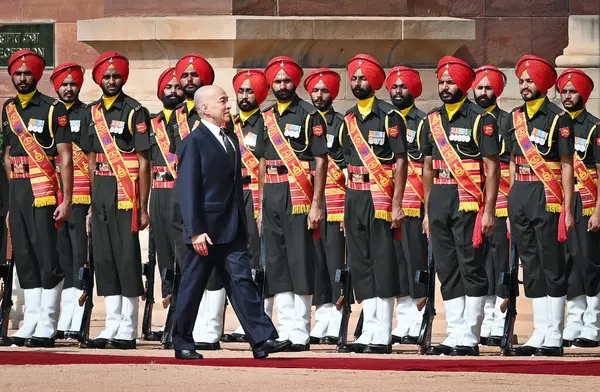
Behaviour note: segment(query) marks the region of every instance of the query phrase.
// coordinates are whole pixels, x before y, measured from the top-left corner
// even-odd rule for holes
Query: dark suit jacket
[[[219,141],[203,123],[183,141],[177,152],[179,160],[177,186],[178,194],[184,226],[184,240],[185,244],[191,244],[191,237],[198,234],[207,233],[214,244],[224,244],[232,242],[240,230],[244,234],[244,228],[239,228],[240,223],[245,226],[244,202],[241,175],[241,160],[237,138],[230,135],[229,137],[235,147],[236,154],[235,165],[232,165],[225,150]]]

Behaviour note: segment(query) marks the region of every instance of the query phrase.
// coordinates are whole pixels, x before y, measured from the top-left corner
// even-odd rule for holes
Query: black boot
[[[25,345],[26,347],[35,348],[51,348],[55,347],[55,339],[53,338],[49,338],[31,337],[25,341]]]
[[[363,352],[363,353],[367,354],[391,354],[392,352],[392,348],[391,344],[387,345],[381,344],[370,344],[368,345],[367,345]]]
[[[428,355],[438,355],[436,356],[443,355],[450,355],[450,354],[452,350],[454,348],[446,345],[441,344],[437,346],[433,346],[429,347],[425,354]]]
[[[450,353],[450,356],[479,356],[479,350],[478,346],[471,347],[469,346],[462,346],[460,345],[453,348]]]
[[[25,338],[15,337],[10,337],[6,336],[4,337],[0,337],[0,346],[10,346],[15,345],[19,347],[25,346],[24,345],[26,340]]]
[[[134,339],[130,340],[114,339],[110,339],[106,344],[106,349],[116,349],[125,350],[136,349],[136,340]]]
[[[532,346],[522,345],[524,346],[520,346],[512,347],[509,352],[509,356],[532,356],[536,354],[537,347],[532,347]]]
[[[597,347],[599,346],[599,342],[585,338],[577,338],[573,340],[573,345],[577,347],[586,348],[592,348]]]
[[[545,346],[538,348],[535,353],[535,356],[543,356],[556,357],[563,356],[563,347],[548,347]]]
[[[97,349],[105,349],[108,342],[108,339],[100,338],[96,338],[98,339],[89,339],[84,342],[80,344],[80,348]]]

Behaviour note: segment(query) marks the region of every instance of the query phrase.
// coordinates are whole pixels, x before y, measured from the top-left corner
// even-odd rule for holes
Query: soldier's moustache
[[[366,99],[372,96],[372,89],[370,86],[367,88],[363,88],[359,86],[357,86],[352,89],[353,94],[357,99],[361,100]]]
[[[170,94],[168,95],[163,92],[161,99],[161,101],[166,109],[174,109],[177,105],[183,101],[182,97],[181,97],[175,93]]]
[[[491,98],[486,95],[480,95],[482,96],[477,96],[475,99],[477,104],[482,108],[487,108],[495,104],[496,100],[496,97],[494,96],[490,99]]]
[[[414,99],[412,95],[410,94],[406,97],[400,94],[396,94],[398,95],[395,95],[391,98],[393,103],[396,107],[400,109],[404,109],[408,108],[414,104]]]
[[[272,91],[277,100],[282,101],[286,101],[290,100],[293,96],[294,92],[294,90],[290,90],[283,88],[280,89],[276,91]]]
[[[458,90],[454,93],[445,90],[445,91],[440,92],[439,96],[443,102],[449,104],[456,103],[460,102],[464,95],[462,91]]]
[[[29,84],[28,83],[24,81],[20,81],[18,84],[13,81],[13,84],[18,93],[23,94],[28,94],[36,90],[37,85],[37,81],[34,80],[33,83]]]

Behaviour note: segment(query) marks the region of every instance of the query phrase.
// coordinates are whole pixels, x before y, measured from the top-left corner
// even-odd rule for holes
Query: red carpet
[[[481,359],[401,359],[347,358],[279,358],[275,357],[264,360],[255,360],[251,358],[212,358],[196,361],[178,361],[173,358],[142,356],[130,356],[87,354],[71,354],[47,352],[23,351],[12,352],[8,351],[0,351],[0,365],[60,365],[105,364],[134,364],[145,365],[149,364],[240,367],[292,368],[309,369],[377,370],[382,371],[434,371],[457,372],[481,372],[593,376],[600,376],[600,360],[564,361],[503,359],[499,360]]]

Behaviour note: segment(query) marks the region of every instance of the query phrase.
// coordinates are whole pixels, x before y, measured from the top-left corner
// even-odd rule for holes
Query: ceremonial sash
[[[138,220],[137,173],[135,173],[135,177],[131,174],[125,159],[120,152],[112,136],[111,135],[104,116],[102,106],[99,104],[92,107],[91,111],[97,135],[106,157],[118,184],[118,209],[125,210],[132,210],[132,232],[138,232]],[[130,157],[135,157],[135,154],[129,154]]]
[[[186,106],[182,106],[179,110],[176,111],[176,118],[179,130],[179,134],[182,141],[183,140],[191,133],[187,119],[187,115],[184,113],[185,107]]]
[[[369,171],[370,188],[375,210],[375,218],[392,222],[392,202],[394,191],[394,186],[392,181],[364,138],[358,126],[354,113],[348,113],[345,118],[348,125],[348,131],[353,144],[357,151],[364,166]]]
[[[421,217],[421,207],[424,201],[424,192],[422,180],[423,166],[421,162],[409,160],[407,176],[407,183],[409,186],[405,188],[402,204],[405,215],[411,217]]]
[[[57,174],[50,158],[46,154],[33,135],[29,132],[17,110],[14,102],[10,102],[6,107],[7,118],[12,131],[18,138],[21,144],[28,155],[28,159],[30,179],[35,207],[41,207],[60,204],[62,201],[62,193]]]
[[[443,129],[441,117],[439,112],[434,112],[428,116],[433,139],[447,167],[458,184],[459,198],[459,211],[478,211],[478,212],[472,239],[473,245],[476,249],[482,243],[481,222],[484,210],[484,195],[479,185],[475,182],[451,144],[448,139],[444,129]],[[463,193],[461,196],[461,189]]]
[[[176,155],[170,152],[170,143],[164,123],[160,117],[156,115],[151,121],[151,122],[158,145],[159,149],[164,160],[167,164],[168,169],[170,174],[172,175],[173,179],[177,179],[176,166]]]
[[[73,175],[73,193],[72,204],[82,204],[87,205],[91,204],[89,170],[89,163],[87,154],[84,153],[79,146],[72,142]],[[59,155],[55,159],[57,170],[59,172],[60,157]]]
[[[291,147],[284,137],[276,121],[273,109],[271,109],[263,114],[269,137],[279,156],[288,170],[288,176],[292,176],[294,181],[289,181],[292,205],[292,214],[309,214],[313,196],[313,187],[309,176],[304,169],[300,161],[291,148]]]
[[[259,161],[248,147],[245,145],[242,131],[241,122],[234,122],[234,132],[238,139],[241,158],[247,172],[247,174],[242,174],[251,176],[251,182],[249,188],[251,190],[253,199],[254,213],[255,219],[258,215],[259,201],[258,187],[259,167]]]
[[[327,179],[325,191],[325,196],[327,215],[327,222],[343,222],[344,218],[344,208],[346,191],[346,187],[345,183],[346,179],[344,173],[332,159],[329,158],[327,172]]]
[[[582,212],[583,216],[590,216],[594,214],[598,195],[597,194],[597,171],[595,167],[588,169],[578,154],[575,154],[574,167],[575,174],[577,178],[576,191],[579,192],[581,197],[583,210]]]
[[[497,197],[496,208],[496,217],[508,217],[508,195],[510,192],[510,174],[509,163],[500,162],[500,171],[499,188],[499,192]]]

